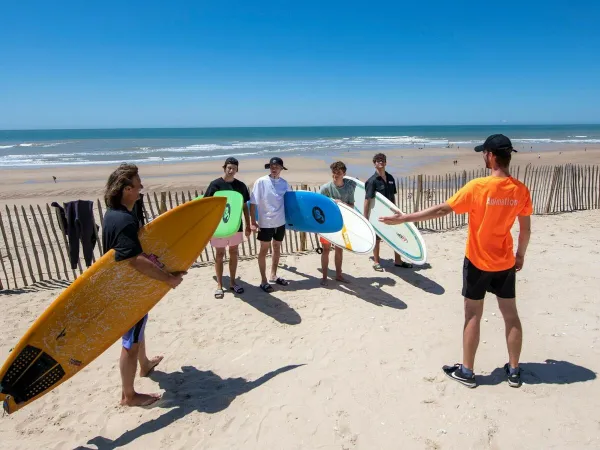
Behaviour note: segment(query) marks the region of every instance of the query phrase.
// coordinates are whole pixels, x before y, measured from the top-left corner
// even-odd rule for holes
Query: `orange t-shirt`
[[[513,251],[513,241],[510,230],[514,223],[517,216],[527,216],[532,214],[532,203],[528,188],[521,182],[511,177],[495,177],[490,176],[476,179],[469,182],[446,202],[458,214],[469,213],[469,230],[466,249],[466,256],[478,269],[493,272],[506,270],[512,268],[515,264],[515,257]]]

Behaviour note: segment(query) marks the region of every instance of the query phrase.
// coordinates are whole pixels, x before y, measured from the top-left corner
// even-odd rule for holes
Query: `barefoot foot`
[[[148,360],[146,364],[142,366],[140,363],[140,377],[147,377],[162,360],[163,360],[164,356],[160,355]]]
[[[135,407],[135,406],[139,407],[148,406],[156,402],[161,398],[161,394],[142,394],[136,393],[131,397],[127,397],[123,396],[120,404],[123,406]]]
[[[328,280],[326,279],[322,279],[320,283],[321,286],[327,286],[328,284]]]

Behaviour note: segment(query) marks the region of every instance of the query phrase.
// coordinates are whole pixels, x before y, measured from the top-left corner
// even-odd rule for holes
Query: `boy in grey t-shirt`
[[[336,201],[344,203],[354,208],[354,195],[356,184],[352,181],[344,179],[346,172],[346,167],[343,162],[339,161],[331,164],[330,168],[332,172],[332,181],[323,185],[320,190],[320,193]],[[331,250],[331,243],[320,236],[320,241],[323,247],[323,252],[321,256],[322,270],[322,278],[321,285],[326,286],[328,282],[327,276],[328,272],[329,254]],[[335,247],[335,256],[336,280],[342,282],[349,282],[343,276],[342,271],[343,249],[339,247]]]

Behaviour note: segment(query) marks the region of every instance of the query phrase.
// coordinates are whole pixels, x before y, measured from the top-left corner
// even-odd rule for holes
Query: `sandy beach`
[[[431,266],[416,270],[393,269],[390,249],[383,246],[385,273],[372,272],[367,257],[345,254],[345,267],[352,284],[320,287],[319,256],[315,253],[282,257],[281,273],[293,283],[268,295],[256,288],[259,278],[256,259],[242,260],[238,272],[247,292],[242,296],[213,299],[213,266],[192,269],[182,286],[168,294],[153,310],[147,332],[149,353],[166,357],[151,378],[136,381],[141,392],[163,392],[163,400],[151,409],[129,409],[118,406],[120,386],[117,343],[77,376],[23,410],[2,419],[0,438],[4,447],[16,449],[131,448],[258,449],[409,449],[598,448],[600,444],[596,400],[600,394],[597,374],[600,369],[600,307],[596,300],[600,281],[597,268],[600,263],[600,211],[587,211],[561,215],[533,217],[533,235],[524,270],[518,274],[517,290],[524,331],[522,362],[525,385],[520,389],[509,388],[500,369],[507,359],[502,322],[495,300],[488,296],[476,369],[480,386],[472,391],[443,377],[440,366],[460,360],[462,322],[461,271],[466,229],[426,234]],[[0,356],[3,360],[11,347],[60,290],[35,288],[19,294],[1,295],[4,312],[1,319]]]
[[[84,166],[65,166],[49,168],[0,169],[0,205],[64,202],[76,199],[94,200],[102,196],[106,179],[115,166],[88,165]],[[438,175],[466,170],[480,169],[483,165],[481,156],[471,146],[458,148],[393,149],[386,152],[388,160],[387,170],[396,177],[418,174]],[[222,161],[193,163],[149,164],[139,165],[146,192],[176,190],[191,191],[204,189],[212,180],[222,175]],[[372,173],[372,158],[375,151],[357,151],[319,158],[295,156],[285,157],[284,162],[288,170],[281,175],[290,183],[299,185],[305,183],[311,186],[319,185],[330,180],[329,164],[338,159],[344,161],[348,167],[348,174],[366,180]],[[531,151],[521,151],[513,156],[513,166],[520,165],[596,164],[600,163],[600,146],[567,145],[550,149],[539,145]],[[265,173],[264,166],[266,159],[240,159],[240,171],[237,177],[249,185]],[[454,160],[458,161],[457,165],[452,164]]]

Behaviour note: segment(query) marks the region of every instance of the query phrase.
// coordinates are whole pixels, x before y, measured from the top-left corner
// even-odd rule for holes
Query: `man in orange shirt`
[[[519,364],[522,342],[522,329],[517,310],[515,288],[516,272],[522,269],[530,235],[530,217],[532,210],[530,193],[524,184],[510,176],[509,166],[513,149],[511,141],[505,135],[497,134],[489,137],[483,145],[475,147],[475,152],[482,152],[486,167],[492,171],[490,176],[472,180],[444,203],[416,213],[403,215],[399,212],[393,216],[379,218],[381,222],[388,224],[423,221],[445,216],[453,211],[458,214],[469,213],[469,229],[463,269],[463,289],[465,316],[463,335],[463,363],[443,367],[444,374],[472,389],[477,386],[473,370],[476,351],[479,343],[481,318],[483,311],[483,300],[487,291],[495,294],[505,323],[509,362],[504,366],[510,387],[521,387],[521,377]],[[520,230],[516,257],[513,251],[513,240],[510,231],[517,217],[519,221]]]

